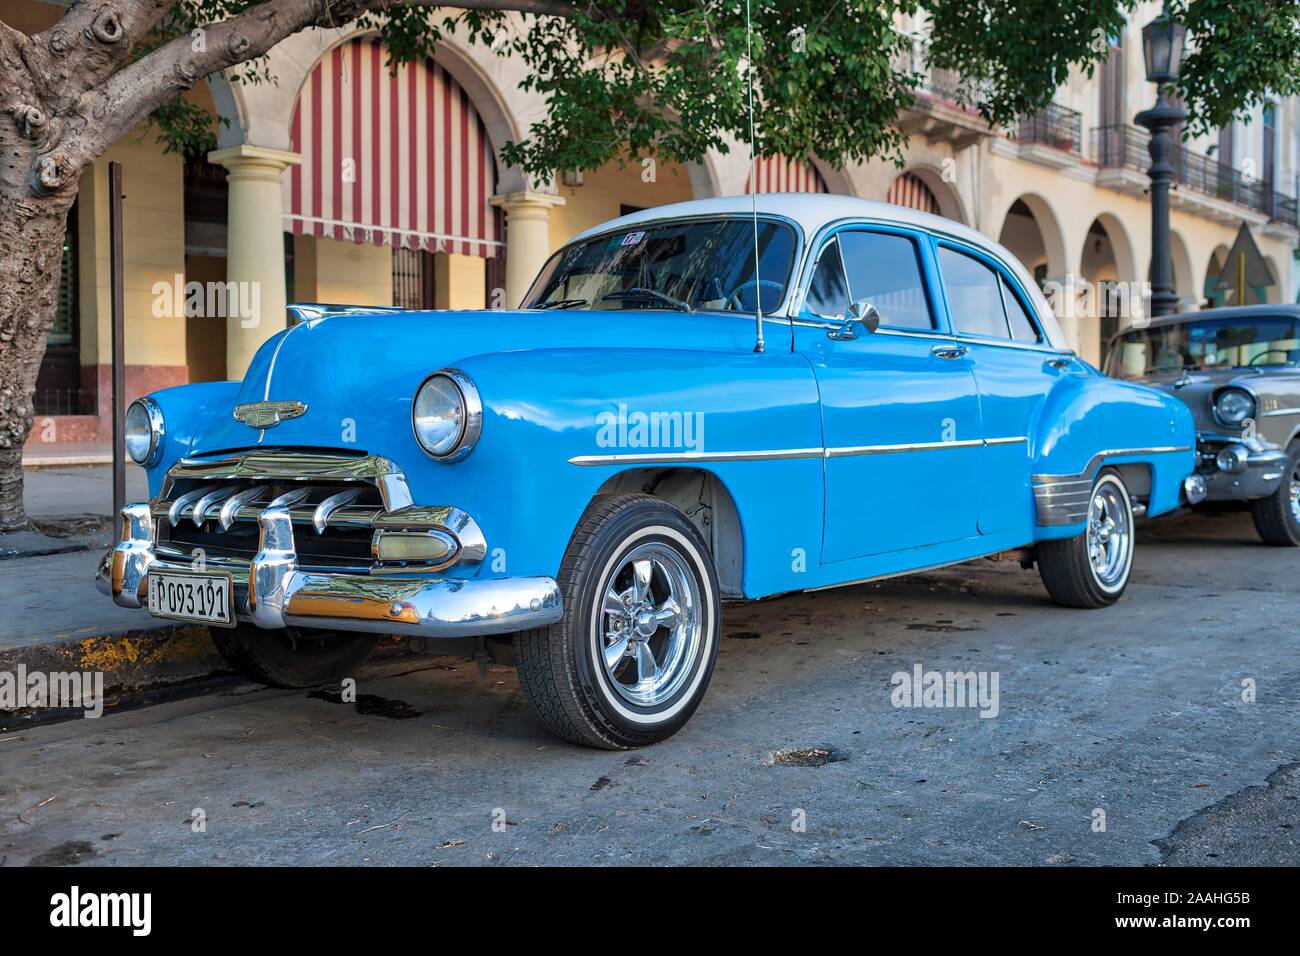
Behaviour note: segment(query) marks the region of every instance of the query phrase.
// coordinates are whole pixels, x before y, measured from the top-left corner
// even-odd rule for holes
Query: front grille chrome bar
[[[383,531],[434,531],[449,534],[457,545],[447,563],[478,565],[487,557],[487,543],[475,519],[455,506],[423,506],[412,503],[405,476],[394,462],[373,456],[359,457],[259,453],[214,460],[182,460],[168,472],[162,496],[148,509],[154,519],[166,519],[174,529],[188,516],[197,528],[214,520],[223,533],[239,522],[256,522],[264,532],[269,512],[277,529],[312,526],[318,536],[332,529]],[[371,573],[397,573],[428,570],[417,565],[408,568],[375,565]],[[325,496],[320,500],[311,500],[314,491]],[[183,488],[188,489],[171,499],[170,494]],[[361,501],[371,488],[369,503]]]

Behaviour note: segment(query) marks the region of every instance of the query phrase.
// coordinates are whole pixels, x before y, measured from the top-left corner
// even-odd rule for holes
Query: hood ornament
[[[238,421],[251,427],[261,429],[270,428],[285,420],[299,417],[307,411],[308,407],[305,403],[298,401],[264,401],[236,405],[233,411],[233,417]]]

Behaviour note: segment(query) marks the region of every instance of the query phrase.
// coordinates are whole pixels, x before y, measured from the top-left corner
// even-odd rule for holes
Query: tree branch
[[[107,3],[94,0],[76,0],[60,20],[47,30],[32,37],[35,47],[42,52],[44,63],[41,79],[46,88],[48,100],[57,100],[69,96],[75,97],[97,85],[130,59],[132,48],[175,4],[177,0],[113,0]]]

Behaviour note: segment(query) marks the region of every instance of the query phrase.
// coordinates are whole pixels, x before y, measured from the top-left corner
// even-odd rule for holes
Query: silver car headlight
[[[1247,391],[1237,388],[1226,388],[1215,398],[1214,413],[1220,424],[1230,427],[1241,427],[1246,420],[1255,416],[1255,400]]]
[[[124,426],[124,441],[126,452],[133,461],[145,467],[151,467],[157,463],[162,451],[165,427],[161,409],[155,401],[146,397],[134,401],[127,410]]]
[[[414,434],[424,451],[439,462],[450,463],[461,460],[472,452],[480,435],[482,423],[482,407],[478,392],[471,379],[458,369],[443,369],[427,377],[416,393],[412,408],[412,425]]]

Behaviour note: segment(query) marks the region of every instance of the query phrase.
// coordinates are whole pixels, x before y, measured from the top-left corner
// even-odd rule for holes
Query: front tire
[[[651,744],[672,736],[690,719],[708,687],[716,657],[720,627],[718,578],[705,542],[690,521],[676,508],[649,495],[599,496],[588,508],[570,542],[557,579],[565,602],[565,618],[559,623],[517,635],[516,668],[526,697],[548,729],[566,740],[602,749],[624,749]]]
[[[1114,604],[1125,591],[1131,571],[1134,545],[1134,523],[1130,496],[1120,474],[1110,470],[1101,472],[1091,489],[1086,530],[1073,538],[1044,541],[1037,546],[1037,562],[1042,580],[1053,600],[1066,607],[1099,608]]]
[[[1257,499],[1251,502],[1252,519],[1259,535],[1266,544],[1277,546],[1300,546],[1300,441],[1290,448],[1282,481],[1276,491],[1267,498]]]
[[[239,674],[256,682],[279,688],[305,688],[333,682],[355,675],[357,667],[370,655],[378,640],[377,635],[298,628],[267,630],[248,623],[240,623],[234,628],[210,628],[213,642],[230,667]]]

